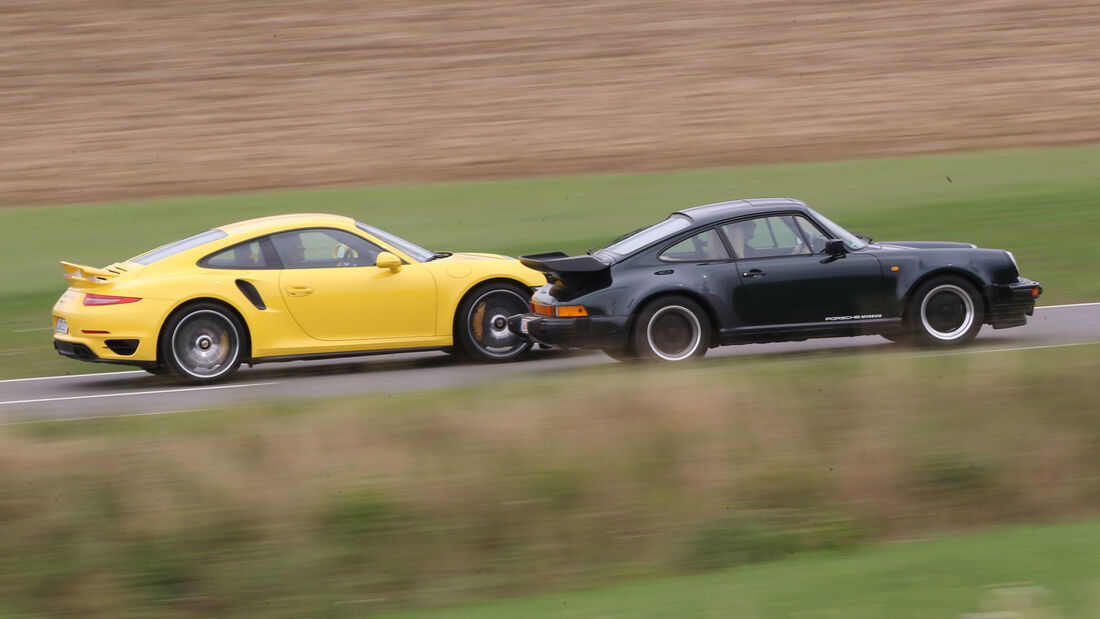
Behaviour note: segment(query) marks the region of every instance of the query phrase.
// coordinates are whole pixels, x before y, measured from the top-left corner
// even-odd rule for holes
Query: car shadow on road
[[[172,376],[156,376],[144,373],[103,374],[101,379],[83,385],[90,391],[140,390],[145,391],[239,384],[284,379],[302,379],[311,377],[385,373],[409,370],[424,370],[446,368],[479,368],[490,371],[503,365],[473,361],[440,352],[422,352],[311,361],[297,361],[262,363],[251,367],[246,364],[231,378],[208,385],[189,383]],[[555,349],[534,350],[523,359],[506,363],[510,365],[595,354],[590,351],[571,351]]]

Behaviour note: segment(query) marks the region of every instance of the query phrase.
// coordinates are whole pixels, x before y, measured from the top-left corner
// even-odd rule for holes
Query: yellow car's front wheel
[[[528,308],[529,291],[518,285],[505,282],[490,282],[472,290],[459,306],[455,322],[455,338],[458,349],[464,356],[483,361],[505,361],[517,358],[531,349],[532,342],[526,338],[510,332],[507,323],[508,317],[526,312]]]
[[[238,318],[224,307],[215,303],[197,303],[183,308],[171,316],[162,332],[161,353],[164,365],[175,375],[192,382],[210,382],[226,378],[238,369],[243,355],[244,330]]]

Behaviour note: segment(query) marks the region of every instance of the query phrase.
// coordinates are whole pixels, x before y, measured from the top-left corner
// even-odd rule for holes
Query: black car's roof
[[[787,198],[749,198],[696,206],[675,212],[689,217],[697,224],[705,224],[745,215],[749,215],[778,210],[804,210],[808,208],[806,204],[798,200]]]

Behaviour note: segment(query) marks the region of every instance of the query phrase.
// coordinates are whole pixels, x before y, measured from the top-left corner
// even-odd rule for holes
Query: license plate
[[[529,334],[529,318],[521,318],[520,329],[521,333],[525,334]]]
[[[55,332],[61,334],[68,334],[68,329],[67,320],[63,318],[58,318],[55,327]]]

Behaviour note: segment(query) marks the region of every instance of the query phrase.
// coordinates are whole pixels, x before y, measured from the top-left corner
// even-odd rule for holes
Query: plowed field
[[[42,204],[272,188],[678,168],[1016,146],[1100,141],[1100,5],[1095,0],[1040,2],[1032,0],[801,1],[453,0],[172,1],[139,3],[117,0],[12,0],[0,5],[0,205]]]

